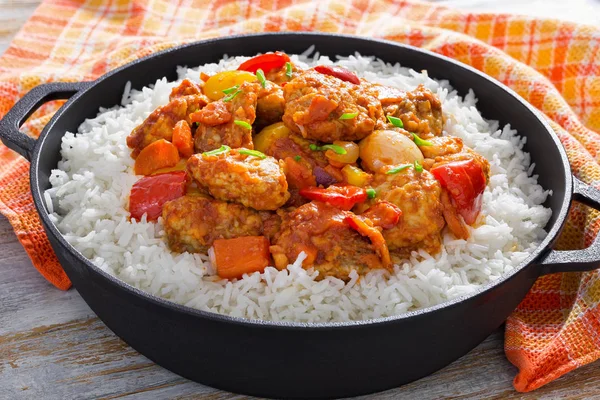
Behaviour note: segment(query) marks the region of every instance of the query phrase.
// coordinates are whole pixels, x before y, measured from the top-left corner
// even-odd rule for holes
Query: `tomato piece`
[[[440,183],[442,187],[446,189],[455,205],[458,212],[463,218],[466,223],[470,225],[474,223],[481,209],[482,203],[482,197],[486,184],[486,179],[481,165],[474,159],[443,164],[435,167],[429,170]]]
[[[360,84],[360,79],[352,72],[342,67],[336,66],[321,65],[313,68],[318,72],[325,75],[329,75],[342,80],[348,82],[355,84]]]
[[[326,189],[315,187],[310,187],[302,188],[299,192],[300,195],[311,200],[321,201],[344,210],[350,210],[355,204],[363,202],[367,200],[367,194],[365,189],[349,185],[331,185]]]
[[[385,201],[379,201],[364,212],[361,217],[367,218],[373,222],[373,225],[378,226],[384,229],[391,229],[399,223],[402,213],[401,209],[391,202]]]
[[[265,74],[274,69],[283,67],[286,63],[291,61],[287,54],[280,52],[275,52],[273,53],[268,53],[256,56],[246,61],[239,66],[238,70],[251,72],[255,74],[258,69],[262,69]]]
[[[129,210],[132,219],[140,220],[143,214],[146,213],[148,221],[156,220],[161,215],[163,206],[167,202],[179,198],[185,194],[185,189],[187,173],[183,171],[159,174],[146,177],[139,180],[133,185],[130,193],[129,206]]]

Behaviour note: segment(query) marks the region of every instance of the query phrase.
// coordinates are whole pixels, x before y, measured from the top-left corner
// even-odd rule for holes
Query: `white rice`
[[[269,267],[262,273],[255,273],[236,281],[221,280],[214,276],[206,254],[171,253],[163,239],[161,220],[155,223],[129,221],[127,208],[129,189],[138,178],[132,172],[133,161],[126,143],[126,136],[157,107],[167,103],[170,90],[179,83],[160,79],[153,86],[137,90],[126,84],[121,106],[101,110],[97,117],[85,121],[79,128],[77,134],[67,133],[62,140],[62,160],[50,178],[52,186],[45,195],[51,217],[70,244],[103,270],[142,290],[187,306],[213,312],[253,319],[319,322],[361,320],[395,315],[436,304],[472,292],[512,270],[534,250],[545,236],[544,227],[552,212],[541,205],[550,193],[538,185],[529,154],[521,151],[525,140],[508,126],[500,127],[497,122],[484,120],[476,108],[476,99],[471,91],[464,99],[456,94],[447,82],[431,80],[425,71],[421,73],[357,54],[336,61],[366,79],[409,90],[422,83],[440,97],[446,118],[445,133],[462,138],[465,143],[490,161],[492,176],[484,194],[483,209],[485,224],[471,230],[471,238],[465,242],[445,233],[443,251],[433,256],[421,251],[403,264],[395,266],[392,274],[377,269],[360,279],[355,272],[348,283],[330,277],[317,282],[317,272],[302,269],[303,254],[284,271]],[[199,81],[199,70],[209,74],[235,68],[247,57],[235,57],[194,69],[178,68],[178,77]],[[292,57],[293,62],[303,67],[333,63],[329,58],[305,54]]]

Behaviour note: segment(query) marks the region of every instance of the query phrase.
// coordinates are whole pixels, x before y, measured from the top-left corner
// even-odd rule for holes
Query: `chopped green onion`
[[[239,85],[235,85],[235,86],[229,88],[222,91],[223,93],[227,95],[232,93],[239,89]]]
[[[251,124],[250,124],[247,122],[240,120],[234,120],[234,124],[235,124],[244,128],[247,129],[251,130],[252,128]]]
[[[356,113],[343,113],[339,118],[339,120],[345,120],[354,119],[358,114],[358,112],[354,112]]]
[[[321,146],[319,146],[315,144],[311,144],[310,143],[309,148],[314,151],[322,151],[331,150],[335,153],[341,155],[347,154],[347,152],[343,147],[333,144],[328,144]]]
[[[264,73],[262,69],[258,69],[256,72],[256,76],[262,87],[265,88],[266,86],[266,79]]]
[[[406,165],[402,165],[387,171],[386,174],[395,174],[404,170],[412,166],[410,165],[412,164],[404,164]]]
[[[404,128],[402,120],[399,118],[391,116],[388,115],[387,118],[390,123],[396,127],[400,128]]]
[[[347,152],[343,147],[333,144],[329,144],[321,146],[321,149],[327,150],[331,150],[335,153],[339,155],[343,155],[347,154]]]
[[[297,155],[294,157],[295,162],[296,161],[300,161],[301,160],[301,156]]]
[[[231,149],[230,147],[226,145],[222,145],[220,148],[210,151],[202,153],[203,155],[207,156],[218,155],[230,151]]]
[[[286,76],[291,79],[292,77],[292,64],[290,62],[286,62]]]
[[[418,172],[423,172],[423,167],[418,160],[415,160],[414,165],[415,170]]]
[[[418,146],[431,146],[434,144],[429,141],[421,139],[419,136],[414,133],[412,133],[414,142]]]
[[[230,94],[224,98],[223,97],[223,102],[228,102],[232,100],[234,98],[240,93],[241,93],[241,90],[236,90],[236,91]]]
[[[372,199],[376,197],[376,191],[374,189],[370,188],[366,190],[367,195],[369,199]]]
[[[265,159],[266,157],[266,155],[259,151],[255,150],[243,149],[244,148],[238,150],[238,151],[240,154],[253,156],[261,159]]]

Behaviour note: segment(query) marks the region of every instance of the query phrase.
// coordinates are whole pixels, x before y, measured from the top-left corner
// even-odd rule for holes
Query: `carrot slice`
[[[177,148],[179,152],[182,157],[190,157],[193,153],[194,148],[194,144],[191,130],[189,124],[184,120],[180,120],[175,126],[173,130],[172,142]]]
[[[206,82],[210,77],[211,76],[203,72],[201,72],[200,75],[200,79],[204,82]]]
[[[269,249],[270,245],[269,240],[263,236],[248,236],[231,239],[218,239],[213,242],[214,258],[214,263],[218,276],[227,279],[241,278],[245,273],[262,272],[271,262]]]
[[[170,142],[163,139],[154,142],[142,149],[135,161],[134,170],[136,175],[149,175],[158,169],[175,166],[180,161],[179,153],[177,147]]]

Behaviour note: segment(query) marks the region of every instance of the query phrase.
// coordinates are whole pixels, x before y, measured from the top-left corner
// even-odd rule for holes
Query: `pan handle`
[[[540,264],[542,267],[542,275],[560,272],[577,272],[594,270],[600,266],[600,233],[590,246],[581,250],[573,250],[567,251],[551,250]],[[575,177],[573,190],[574,198],[573,199],[600,211],[600,190],[584,183]]]
[[[35,87],[22,97],[0,121],[0,138],[7,147],[15,151],[30,161],[36,143],[35,139],[19,131],[21,126],[33,112],[35,112],[40,106],[49,101],[61,99],[67,99],[89,86],[92,82],[55,82],[40,85]]]

